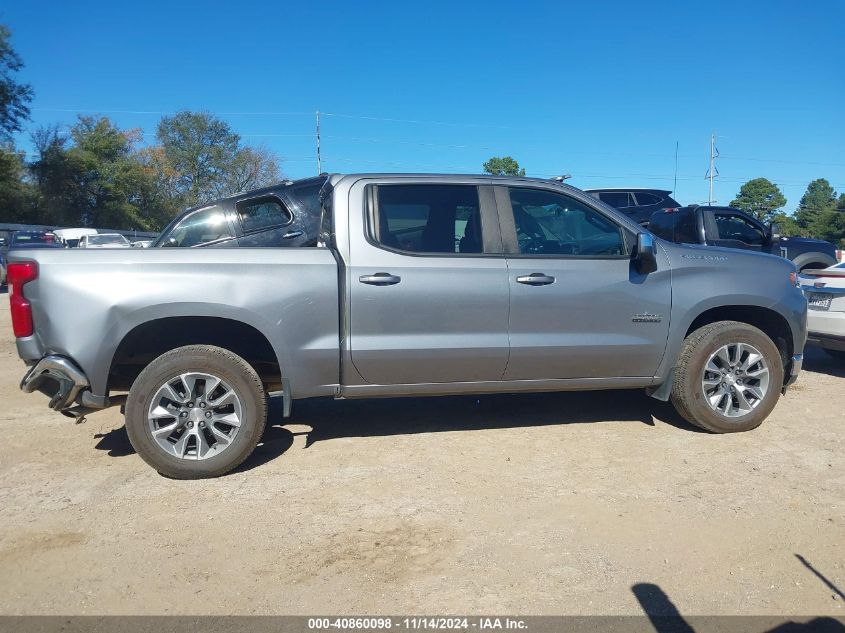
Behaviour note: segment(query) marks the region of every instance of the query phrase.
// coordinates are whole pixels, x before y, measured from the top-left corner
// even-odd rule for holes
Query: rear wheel
[[[174,349],[157,358],[145,368],[132,385],[126,405],[126,428],[131,443],[140,456],[161,474],[178,479],[194,479],[219,476],[237,467],[251,454],[261,437],[265,426],[267,414],[266,396],[260,379],[254,369],[243,359],[230,351],[215,346],[193,345]]]
[[[685,341],[677,364],[671,399],[678,413],[691,423],[712,432],[723,433],[751,430],[760,425],[777,403],[783,384],[783,368],[780,354],[773,341],[760,330],[747,324],[733,321],[722,321],[704,326],[690,334]]]

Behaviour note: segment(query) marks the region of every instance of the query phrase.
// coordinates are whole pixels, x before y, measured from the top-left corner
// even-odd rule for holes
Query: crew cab
[[[678,243],[710,245],[770,253],[791,260],[799,270],[822,269],[837,263],[835,246],[829,242],[810,238],[781,236],[778,224],[766,225],[741,210],[732,207],[692,205],[675,209],[666,209],[653,214],[648,229],[658,237]]]
[[[295,400],[316,397],[350,398],[637,388],[673,404],[685,419],[712,432],[745,431],[759,426],[801,369],[807,307],[791,262],[760,253],[675,244],[654,237],[631,219],[580,190],[557,182],[515,177],[436,175],[357,174],[327,176],[319,196],[319,221],[300,247],[180,248],[15,252],[9,269],[12,317],[18,353],[28,366],[21,389],[46,393],[51,408],[75,417],[109,405],[116,394],[126,393],[125,418],[129,439],[140,456],[161,473],[178,478],[214,477],[234,468],[250,455],[265,430],[268,394],[280,395],[286,416]],[[212,206],[236,210],[241,199],[285,203],[272,189],[253,196],[242,194]],[[753,285],[734,273],[751,265],[758,271]]]

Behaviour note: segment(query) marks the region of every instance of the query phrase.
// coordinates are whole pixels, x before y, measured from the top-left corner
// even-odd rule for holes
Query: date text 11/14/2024
[[[348,630],[389,630],[393,629],[408,630],[524,630],[528,627],[524,620],[498,617],[479,617],[475,618],[459,617],[408,617],[395,619],[387,617],[343,617],[339,618],[308,618],[308,630],[327,630],[331,629]]]

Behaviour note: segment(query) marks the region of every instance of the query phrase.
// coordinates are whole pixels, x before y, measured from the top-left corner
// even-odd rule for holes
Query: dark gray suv
[[[677,208],[682,206],[670,196],[671,191],[658,189],[630,188],[610,188],[606,189],[588,189],[584,191],[624,213],[643,226],[647,226],[653,213],[670,208]]]
[[[320,207],[319,194],[328,176],[322,175],[296,181],[285,181],[279,184],[213,201],[206,204],[188,209],[174,219],[162,232],[152,247],[299,247],[316,245],[320,221]]]

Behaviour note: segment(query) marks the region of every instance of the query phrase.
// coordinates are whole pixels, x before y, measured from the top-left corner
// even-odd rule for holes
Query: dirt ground
[[[845,403],[845,367],[810,349],[802,378],[758,431],[720,437],[693,430],[665,406],[636,391],[343,402],[309,401],[295,403],[292,419],[284,421],[276,405],[262,447],[239,471],[214,481],[169,481],[151,470],[132,451],[117,408],[95,413],[82,426],[47,409],[45,397],[18,391],[23,366],[16,356],[5,295],[0,302],[0,614],[404,614],[409,613],[638,614],[663,608],[643,597],[662,591],[682,614],[845,615],[845,477],[842,434]]]

